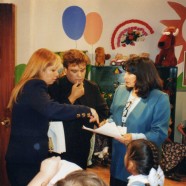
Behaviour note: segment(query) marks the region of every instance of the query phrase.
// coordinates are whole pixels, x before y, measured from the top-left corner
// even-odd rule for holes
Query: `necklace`
[[[131,93],[128,100],[123,109],[122,118],[122,126],[126,126],[126,120],[130,112],[134,109],[137,104],[136,103],[134,104],[135,101],[138,100],[137,103],[138,103],[140,99],[138,99],[138,97],[132,95],[132,93]]]

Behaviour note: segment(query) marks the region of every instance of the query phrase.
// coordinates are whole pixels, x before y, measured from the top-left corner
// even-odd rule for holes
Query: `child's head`
[[[98,175],[92,172],[88,172],[84,170],[79,170],[72,172],[69,174],[63,179],[57,182],[57,186],[107,186],[107,184],[99,177],[98,176]]]
[[[153,168],[157,169],[159,164],[159,152],[157,146],[153,143],[149,141],[142,139],[137,139],[139,140],[134,140],[129,143],[127,147],[127,151],[124,160],[125,165],[129,173],[130,173],[133,175],[143,174],[144,175],[148,175],[151,169],[152,168]]]

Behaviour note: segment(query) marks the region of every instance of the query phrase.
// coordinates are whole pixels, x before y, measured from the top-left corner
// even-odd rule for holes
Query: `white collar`
[[[128,180],[128,186],[130,186],[130,184],[132,184],[134,182],[139,181],[145,183],[149,183],[148,178],[148,176],[140,174],[138,175],[133,176],[135,175],[132,175],[128,177],[129,182]]]

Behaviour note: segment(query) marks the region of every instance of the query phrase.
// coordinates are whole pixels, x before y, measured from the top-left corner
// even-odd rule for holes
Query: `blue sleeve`
[[[145,134],[146,138],[149,140],[154,142],[159,146],[164,142],[168,135],[168,131],[170,116],[170,104],[169,100],[168,95],[163,93],[164,94],[159,95],[158,99],[156,101],[155,106],[153,112],[153,116],[151,124],[151,129],[147,132]]]

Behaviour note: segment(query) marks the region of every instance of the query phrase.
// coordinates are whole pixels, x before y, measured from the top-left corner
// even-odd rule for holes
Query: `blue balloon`
[[[74,40],[78,40],[82,35],[84,32],[86,21],[86,17],[84,12],[80,7],[76,6],[69,6],[64,12],[62,16],[62,22],[63,28],[65,32],[68,37]]]

